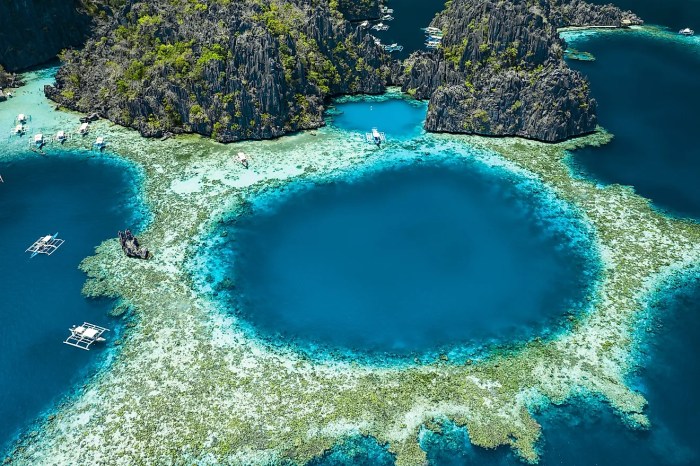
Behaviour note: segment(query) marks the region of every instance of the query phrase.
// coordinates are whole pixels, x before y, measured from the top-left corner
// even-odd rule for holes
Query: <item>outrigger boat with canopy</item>
[[[64,242],[64,240],[57,238],[58,232],[53,235],[48,235],[41,237],[25,250],[25,252],[32,252],[30,258],[32,258],[39,254],[44,254],[49,256],[53,254]]]
[[[79,326],[73,326],[68,330],[72,333],[63,343],[85,350],[88,350],[91,345],[96,342],[102,342],[106,340],[101,336],[106,332],[110,330],[87,322],[85,322]]]

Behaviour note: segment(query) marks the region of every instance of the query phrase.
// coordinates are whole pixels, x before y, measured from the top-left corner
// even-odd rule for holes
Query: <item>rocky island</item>
[[[90,3],[96,23],[84,47],[65,51],[55,85],[46,87],[46,95],[69,109],[98,114],[119,124],[137,129],[145,136],[192,132],[228,142],[244,139],[264,139],[323,125],[323,112],[329,97],[345,94],[379,94],[389,85],[397,85],[417,99],[430,99],[426,129],[430,131],[520,137],[554,142],[593,131],[596,126],[596,104],[582,75],[569,69],[563,60],[565,45],[556,28],[575,25],[620,27],[641,22],[636,16],[610,5],[598,6],[578,0],[541,0],[535,3],[454,0],[431,23],[444,32],[443,46],[434,51],[416,52],[403,62],[393,61],[358,22],[379,17],[379,4],[376,0],[320,2],[265,0],[199,2],[195,0],[159,1]],[[73,45],[75,37],[64,37],[63,45]]]

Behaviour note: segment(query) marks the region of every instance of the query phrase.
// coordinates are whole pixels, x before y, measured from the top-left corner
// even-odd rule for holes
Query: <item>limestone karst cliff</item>
[[[590,94],[585,77],[569,68],[562,57],[566,46],[556,28],[575,25],[620,26],[641,23],[640,19],[611,5],[593,5],[580,0],[452,0],[431,22],[445,33],[438,50],[416,52],[402,62],[392,60],[356,22],[378,16],[379,0],[150,0],[130,0],[121,6],[104,7],[85,47],[64,52],[55,85],[46,87],[46,94],[64,106],[87,113],[97,113],[120,124],[138,129],[145,136],[159,136],[167,132],[192,132],[210,136],[224,142],[275,137],[297,130],[315,128],[323,124],[322,114],[328,98],[340,94],[381,93],[387,84],[399,85],[414,98],[430,100],[425,128],[430,131],[525,137],[546,141],[557,141],[594,131],[596,124],[596,102]]]
[[[134,1],[99,26],[83,49],[66,53],[54,87],[48,87],[46,92],[49,97],[70,108],[86,112],[96,112],[120,124],[136,128],[144,135],[157,136],[167,132],[197,132],[224,141],[276,137],[292,131],[317,127],[323,124],[324,99],[334,95],[354,93],[378,93],[383,91],[388,71],[387,58],[366,33],[351,24],[326,2],[262,0],[200,2],[195,0]]]
[[[438,50],[415,52],[399,66],[393,66],[393,81],[401,86],[405,92],[430,101],[425,128],[431,131],[505,136],[514,135],[546,141],[557,141],[594,131],[596,124],[596,103],[590,94],[585,77],[569,68],[563,60],[565,44],[556,31],[558,27],[571,25],[568,12],[573,8],[582,13],[574,20],[593,25],[607,25],[620,26],[623,17],[633,23],[641,22],[635,16],[611,6],[600,7],[577,1],[534,1],[454,0],[433,20],[432,25],[444,31],[442,45]]]

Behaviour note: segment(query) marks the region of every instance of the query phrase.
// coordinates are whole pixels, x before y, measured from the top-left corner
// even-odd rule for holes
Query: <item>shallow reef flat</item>
[[[346,438],[361,435],[374,437],[394,454],[398,465],[422,465],[427,457],[417,441],[421,426],[437,429],[445,418],[467,428],[471,442],[486,449],[508,444],[524,461],[537,463],[541,428],[532,413],[582,396],[604,399],[631,428],[649,428],[644,397],[625,383],[637,363],[636,350],[645,333],[636,331],[656,290],[674,280],[681,280],[700,259],[700,225],[662,215],[630,188],[616,185],[604,187],[572,174],[568,151],[587,144],[604,144],[612,137],[601,130],[590,136],[554,145],[523,140],[425,134],[407,141],[390,142],[382,152],[343,131],[330,127],[273,140],[227,146],[189,135],[164,141],[142,139],[133,131],[97,121],[93,132],[105,135],[113,151],[140,166],[145,173],[143,197],[154,217],[140,239],[155,255],[149,262],[125,258],[116,240],[105,242],[81,266],[89,277],[83,292],[88,296],[114,296],[133,309],[132,322],[116,358],[75,397],[64,402],[37,430],[21,438],[6,455],[10,464],[246,464],[305,463]],[[536,184],[556,202],[566,202],[589,228],[587,234],[598,250],[602,271],[587,312],[568,316],[567,328],[553,335],[488,350],[483,356],[460,364],[439,358],[419,364],[367,364],[337,360],[312,360],[286,347],[271,347],[252,339],[204,293],[197,293],[190,266],[210,231],[231,212],[245,208],[251,196],[274,189],[283,189],[290,180],[348,175],[384,162],[391,152],[414,159],[449,153],[512,171],[516,179]],[[241,150],[249,155],[252,167],[244,169],[235,156]]]

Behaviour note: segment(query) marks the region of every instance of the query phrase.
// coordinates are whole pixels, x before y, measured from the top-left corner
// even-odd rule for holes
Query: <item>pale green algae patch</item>
[[[427,151],[452,152],[502,166],[543,182],[563,200],[570,202],[591,227],[592,239],[600,250],[603,272],[588,314],[571,318],[571,328],[548,340],[538,339],[461,366],[439,361],[421,366],[375,367],[344,362],[313,362],[289,350],[269,348],[245,337],[233,318],[223,316],[212,302],[195,292],[186,265],[214,224],[228,212],[245,206],[246,197],[299,176],[338,172],[377,163],[384,152],[329,128],[270,141],[223,146],[194,136],[165,141],[142,140],[134,132],[101,122],[94,124],[93,134],[106,134],[114,151],[142,166],[146,174],[144,190],[154,220],[140,238],[155,254],[148,262],[125,258],[116,240],[105,242],[82,266],[91,278],[85,285],[86,295],[120,296],[135,309],[136,322],[111,367],[89,383],[83,392],[43,422],[41,431],[20,441],[7,456],[10,464],[267,464],[286,461],[304,463],[349,435],[372,435],[393,452],[399,465],[414,465],[426,462],[417,440],[421,427],[448,418],[468,428],[471,442],[482,447],[509,445],[526,461],[536,462],[540,427],[531,413],[551,403],[559,404],[574,396],[596,396],[608,400],[624,421],[635,427],[647,427],[644,398],[626,385],[625,378],[634,367],[635,328],[655,287],[700,262],[700,228],[696,223],[664,217],[626,186],[603,187],[571,175],[566,151],[578,145],[606,143],[610,137],[603,132],[568,143],[550,145],[522,140],[428,135],[401,144],[418,157]],[[237,151],[249,153],[252,163],[247,171],[235,160]]]

